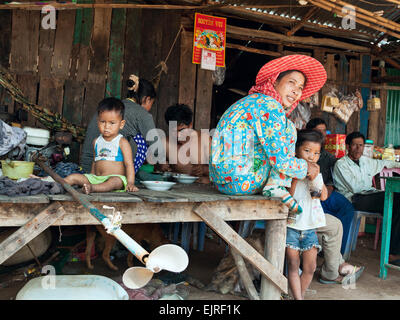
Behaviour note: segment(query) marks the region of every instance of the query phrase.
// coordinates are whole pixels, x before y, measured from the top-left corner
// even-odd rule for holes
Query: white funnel
[[[173,272],[181,272],[187,268],[189,260],[187,254],[184,249],[176,245],[166,244],[158,247],[150,253],[146,261],[146,267],[154,272],[158,272],[162,270],[167,270]]]
[[[130,289],[138,289],[146,285],[152,278],[154,273],[150,270],[146,268],[142,267],[131,267],[125,271],[123,275],[122,280],[125,286]]]
[[[165,270],[178,273],[186,269],[189,261],[187,254],[182,248],[176,245],[167,244],[159,247],[152,251],[147,258],[144,258],[146,264],[146,268],[142,267],[133,267],[126,270],[123,275],[122,280],[126,287],[132,289],[137,289],[143,287],[150,281],[154,274],[162,270]]]

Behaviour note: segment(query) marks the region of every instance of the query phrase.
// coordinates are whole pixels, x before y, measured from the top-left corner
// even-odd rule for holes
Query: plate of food
[[[141,181],[142,184],[148,189],[156,191],[165,191],[169,190],[172,186],[176,184],[175,182],[159,181]]]

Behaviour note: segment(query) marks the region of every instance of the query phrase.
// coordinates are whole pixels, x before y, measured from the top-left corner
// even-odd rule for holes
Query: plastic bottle
[[[373,140],[366,140],[365,143],[364,148],[363,155],[370,158],[373,158],[373,151],[374,149]]]

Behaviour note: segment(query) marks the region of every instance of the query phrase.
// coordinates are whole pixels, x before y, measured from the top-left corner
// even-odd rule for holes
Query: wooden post
[[[216,208],[209,204],[203,203],[200,205],[194,207],[193,211],[199,216],[221,237],[233,248],[236,250],[262,273],[262,275],[271,281],[271,286],[277,286],[273,293],[268,294],[267,292],[271,287],[264,288],[263,294],[261,298],[268,296],[276,297],[277,292],[288,293],[288,284],[287,280],[277,268],[275,268],[275,265],[280,265],[280,261],[273,261],[273,265],[268,261],[232,229],[219,215],[220,208]],[[276,254],[269,254],[270,257],[280,259],[281,253],[282,251],[284,254],[285,242],[275,241],[275,239],[269,250],[275,250],[279,252]],[[283,224],[276,228],[272,235],[281,240],[282,234],[278,237],[277,233],[282,232],[285,241],[286,233],[286,229],[281,226],[286,226],[286,219]]]
[[[0,265],[19,250],[42,232],[51,225],[66,213],[64,209],[59,202],[55,202],[49,206],[20,228],[1,243],[0,244]]]
[[[266,220],[265,233],[265,246],[264,255],[267,260],[271,262],[278,272],[282,274],[283,270],[285,253],[285,245],[281,245],[286,243],[286,220]],[[272,283],[263,277],[261,281],[261,285],[260,298],[263,300],[279,300],[281,296],[281,291],[274,286],[273,287]]]

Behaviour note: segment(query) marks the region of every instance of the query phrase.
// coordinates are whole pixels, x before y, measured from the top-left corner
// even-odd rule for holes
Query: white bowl
[[[194,182],[198,179],[198,177],[192,176],[185,174],[178,174],[173,176],[178,182],[186,184],[190,184]]]
[[[147,188],[151,190],[158,191],[165,191],[169,190],[172,186],[176,184],[175,182],[157,181],[142,181],[141,183]]]

